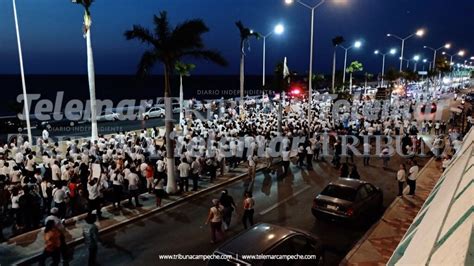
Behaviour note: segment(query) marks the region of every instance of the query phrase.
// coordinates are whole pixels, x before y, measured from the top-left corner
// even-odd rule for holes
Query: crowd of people
[[[415,193],[416,165],[415,155],[423,154],[421,134],[435,134],[431,153],[448,165],[452,155],[460,148],[462,134],[458,129],[458,120],[454,117],[448,121],[418,119],[415,115],[417,101],[401,101],[380,103],[369,100],[354,100],[351,107],[336,107],[332,101],[319,97],[313,101],[311,122],[307,117],[309,105],[305,100],[294,99],[283,102],[281,120],[279,121],[278,103],[256,103],[245,107],[245,116],[240,116],[235,108],[223,108],[215,111],[222,113],[213,119],[200,119],[193,114],[181,122],[182,132],[174,139],[178,193],[199,190],[199,182],[212,182],[243,163],[248,169],[249,178],[255,178],[257,162],[261,162],[269,168],[279,157],[284,176],[288,174],[291,158],[296,153],[298,166],[312,170],[313,162],[327,162],[340,169],[340,177],[361,178],[353,160],[359,151],[366,165],[372,164],[371,158],[381,158],[383,167],[388,167],[392,153],[388,142],[382,142],[380,154],[375,150],[373,136],[401,136],[401,149],[412,164],[408,172],[403,164],[396,176],[399,183],[409,182],[411,195]],[[140,193],[148,193],[156,195],[156,206],[161,206],[162,199],[167,196],[168,168],[166,140],[159,128],[150,128],[135,132],[122,132],[90,141],[71,140],[64,143],[53,142],[46,131],[34,145],[18,137],[0,149],[0,230],[10,226],[13,235],[46,225],[46,229],[56,234],[47,218],[53,214],[59,221],[83,213],[102,219],[101,208],[110,203],[115,209],[140,207]],[[225,192],[221,199],[214,201],[207,222],[211,224],[214,242],[221,227],[217,223],[223,221],[228,228],[235,204]],[[247,191],[242,214],[242,224],[253,224],[253,201],[251,192]],[[99,165],[100,174],[93,175],[93,165]],[[471,118],[471,110],[466,110],[467,116]],[[122,207],[122,201],[127,199],[128,203]],[[468,128],[473,121],[468,119]],[[346,140],[342,136],[352,136]]]

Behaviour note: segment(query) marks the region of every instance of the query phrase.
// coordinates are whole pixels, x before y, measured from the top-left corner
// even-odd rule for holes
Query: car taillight
[[[354,213],[352,208],[348,208],[346,211],[346,215],[350,216],[354,215],[352,214]]]

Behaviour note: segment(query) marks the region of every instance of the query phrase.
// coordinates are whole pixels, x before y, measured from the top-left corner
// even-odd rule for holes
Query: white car
[[[165,117],[165,109],[161,107],[152,107],[147,111],[142,114],[143,119],[146,120],[150,119],[151,118],[156,118],[161,117],[159,118]]]
[[[97,116],[97,121],[114,121],[119,120],[119,114],[111,111],[105,111],[101,113]]]

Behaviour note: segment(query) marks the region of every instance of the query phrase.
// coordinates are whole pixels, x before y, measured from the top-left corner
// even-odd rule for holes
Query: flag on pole
[[[287,78],[290,75],[289,70],[287,64],[287,57],[284,58],[283,73],[283,78]]]

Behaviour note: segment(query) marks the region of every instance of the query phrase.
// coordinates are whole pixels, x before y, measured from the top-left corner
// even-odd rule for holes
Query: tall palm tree
[[[201,19],[195,19],[186,21],[172,28],[169,23],[167,12],[163,11],[157,16],[155,15],[153,19],[154,27],[153,32],[139,25],[134,25],[132,29],[125,32],[124,34],[127,40],[135,39],[147,44],[150,48],[142,56],[138,66],[138,74],[143,75],[149,74],[152,68],[158,63],[162,64],[164,71],[164,90],[165,104],[166,115],[165,126],[166,130],[165,137],[166,144],[167,166],[168,181],[167,186],[167,192],[172,194],[176,192],[174,145],[171,135],[173,131],[173,120],[170,116],[171,112],[170,98],[171,94],[170,76],[176,63],[185,57],[191,57],[204,59],[218,64],[223,66],[227,65],[227,61],[216,51],[206,49],[201,36],[210,30]]]
[[[352,83],[353,79],[352,78],[352,74],[355,72],[363,71],[363,67],[362,63],[361,63],[357,61],[352,61],[350,65],[346,70],[346,72],[350,74],[350,83],[349,94],[353,95],[352,94]]]
[[[244,98],[244,77],[245,53],[245,44],[248,43],[250,37],[254,37],[258,39],[261,37],[261,34],[255,32],[249,28],[245,27],[241,21],[236,21],[236,25],[239,30],[240,34],[240,51],[241,55],[240,64],[240,103],[239,112],[242,117],[243,112]]]
[[[183,112],[183,100],[184,102],[183,95],[183,76],[187,76],[186,77],[190,76],[190,72],[195,69],[196,65],[192,64],[187,64],[179,61],[175,63],[175,69],[178,74],[179,74],[180,81],[179,102],[180,108],[179,125],[180,123],[180,126],[184,119]]]
[[[333,49],[333,60],[332,79],[332,92],[334,95],[335,91],[335,77],[336,67],[336,63],[337,47],[343,43],[345,41],[343,37],[341,36],[337,36],[332,39]]]
[[[86,40],[87,52],[87,57],[88,77],[90,98],[91,108],[91,140],[93,141],[98,138],[97,119],[97,109],[95,89],[95,74],[93,54],[92,48],[91,37],[91,32],[90,30],[92,22],[90,8],[94,0],[72,0],[73,3],[82,5],[85,11],[84,17],[83,28],[83,33]]]

